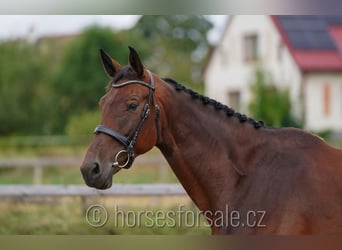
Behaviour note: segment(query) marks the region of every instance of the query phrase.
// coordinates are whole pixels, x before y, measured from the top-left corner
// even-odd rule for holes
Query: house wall
[[[239,91],[241,96],[239,112],[248,113],[248,104],[252,97],[250,90],[250,85],[253,81],[254,76],[254,72],[258,64],[254,62],[246,62],[244,59],[244,51],[243,40],[246,34],[256,34],[258,37],[258,44],[259,62],[271,75],[275,84],[283,88],[289,88],[292,104],[297,117],[302,117],[301,92],[301,87],[302,77],[300,72],[292,58],[290,53],[285,45],[281,46],[281,57],[279,57],[279,47],[282,42],[281,38],[270,16],[257,15],[247,16],[241,15],[232,17],[220,42],[213,53],[204,76],[205,80],[206,94],[207,95],[224,103],[229,104],[228,92],[233,91]]]
[[[333,130],[337,132],[342,132],[342,73],[320,73],[311,73],[305,75],[305,94],[306,92],[305,101],[306,110],[305,117],[305,127],[310,130],[315,131],[319,131],[329,129]]]
[[[270,73],[274,83],[279,87],[285,88],[289,88],[292,106],[294,114],[297,118],[304,122],[304,127],[309,130],[318,131],[329,129],[342,133],[342,73],[307,73],[303,74],[298,68],[290,52],[285,44],[279,45],[283,42],[280,35],[271,18],[272,17],[261,15],[257,16],[233,16],[229,22],[222,38],[213,53],[204,75],[206,91],[207,95],[224,103],[229,105],[229,92],[240,92],[240,103],[238,111],[248,114],[248,104],[252,97],[250,90],[250,85],[253,81],[254,71],[257,66],[257,63],[246,62],[244,59],[244,51],[243,40],[246,34],[257,34],[258,40],[259,64]]]

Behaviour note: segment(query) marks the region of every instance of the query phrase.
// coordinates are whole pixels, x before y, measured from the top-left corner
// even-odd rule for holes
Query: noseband
[[[118,84],[112,84],[112,88],[120,88],[132,84],[138,84],[149,88],[148,102],[145,104],[141,114],[140,120],[131,134],[127,137],[118,132],[111,129],[103,125],[98,125],[95,129],[94,133],[96,134],[103,133],[108,135],[122,144],[126,149],[120,151],[116,154],[113,164],[112,162],[112,167],[116,167],[128,169],[131,167],[135,158],[134,153],[134,146],[138,137],[140,131],[145,121],[149,117],[150,111],[150,105],[154,103],[153,95],[155,89],[153,76],[149,70],[148,72],[150,79],[149,83],[143,82],[145,81],[133,80],[128,81]],[[119,156],[122,154],[126,154],[127,158],[126,162],[122,165],[120,165],[119,160]],[[156,111],[156,117],[157,131],[158,129],[158,122],[160,111],[158,105],[155,105]]]

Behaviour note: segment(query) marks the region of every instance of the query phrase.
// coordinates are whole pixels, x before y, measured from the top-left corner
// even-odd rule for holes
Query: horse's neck
[[[158,146],[172,168],[179,180],[200,209],[207,210],[215,209],[216,204],[232,200],[239,182],[248,169],[246,168],[245,161],[252,160],[250,156],[253,155],[254,147],[252,142],[258,141],[250,138],[257,133],[251,124],[242,124],[234,117],[229,118],[221,111],[217,111],[211,106],[205,106],[198,100],[192,100],[188,94],[183,92],[176,92],[168,86],[165,90],[168,91],[167,98],[163,98],[159,100],[162,110],[162,138],[161,142]]]

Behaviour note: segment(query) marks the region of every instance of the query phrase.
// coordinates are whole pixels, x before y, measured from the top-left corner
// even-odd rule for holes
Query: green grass
[[[46,235],[57,234],[65,235],[78,234],[112,234],[120,234],[143,235],[159,234],[163,235],[178,234],[201,235],[210,234],[210,229],[202,223],[195,224],[184,216],[180,217],[180,221],[174,216],[175,224],[171,223],[167,224],[167,220],[156,219],[156,217],[151,217],[154,221],[152,225],[150,220],[147,220],[142,217],[140,225],[132,223],[133,216],[127,223],[121,221],[115,222],[115,219],[125,218],[115,215],[115,205],[120,203],[119,211],[130,211],[130,215],[144,211],[150,211],[154,213],[162,211],[165,213],[168,211],[178,211],[179,205],[172,204],[166,207],[152,207],[149,205],[132,206],[126,205],[122,205],[122,201],[116,202],[115,198],[98,198],[94,199],[90,198],[84,203],[80,198],[59,198],[57,199],[48,199],[43,202],[38,200],[34,201],[2,201],[0,204],[0,234],[38,235],[42,234]],[[107,223],[103,227],[97,228],[91,226],[87,223],[85,210],[92,204],[104,204],[107,210],[109,215]],[[190,205],[182,207],[182,211],[190,213],[196,213],[197,209]],[[142,204],[147,202],[142,200]]]
[[[173,198],[165,197],[159,198],[151,197],[146,202],[146,198],[134,197],[127,198],[123,197],[91,198],[87,198],[85,203],[80,197],[58,198],[53,198],[49,197],[41,198],[30,198],[29,200],[25,198],[0,199],[0,234],[26,234],[30,235],[45,234],[118,234],[208,234],[208,228],[162,227],[115,227],[112,219],[103,227],[99,228],[95,228],[88,225],[85,218],[85,209],[91,204],[108,204],[105,206],[112,207],[119,203],[124,206],[124,210],[140,211],[141,209],[164,210],[172,209],[178,201],[169,202]],[[23,143],[17,143],[17,140],[12,139],[11,144],[5,145],[6,141],[3,137],[0,144],[0,158],[19,158],[49,156],[55,156],[59,157],[70,156],[83,156],[86,151],[87,145],[38,145],[30,146]],[[167,183],[174,182],[178,182],[170,167],[163,165],[163,170],[157,165],[148,165],[134,164],[130,170],[122,170],[112,178],[114,183],[125,183],[130,184],[163,182]],[[42,167],[42,184],[81,184],[85,185],[78,166],[64,167],[56,166]],[[33,184],[33,168],[28,167],[26,168],[4,168],[0,169],[0,184]],[[158,204],[160,199],[168,201],[166,206]],[[154,148],[149,154],[154,155],[160,153]],[[157,207],[150,205],[157,202]],[[195,209],[192,206],[188,209]]]

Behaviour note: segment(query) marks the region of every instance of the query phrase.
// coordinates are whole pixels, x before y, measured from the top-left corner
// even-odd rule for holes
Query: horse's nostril
[[[91,173],[95,175],[99,174],[100,173],[100,169],[99,164],[95,162],[95,164],[94,162],[91,168]]]

